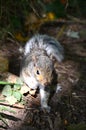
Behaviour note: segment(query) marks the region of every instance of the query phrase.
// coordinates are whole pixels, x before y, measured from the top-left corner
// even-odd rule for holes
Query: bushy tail
[[[24,55],[26,55],[30,53],[32,49],[38,48],[39,49],[44,49],[46,52],[48,56],[54,57],[57,61],[61,62],[64,58],[64,50],[60,43],[52,37],[45,35],[38,35],[40,34],[36,35],[33,37],[26,43]]]

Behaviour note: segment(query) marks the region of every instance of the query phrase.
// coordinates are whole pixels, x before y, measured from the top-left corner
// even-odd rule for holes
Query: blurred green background
[[[4,32],[9,31],[13,33],[19,30],[22,32],[23,32],[25,31],[24,26],[26,21],[27,23],[26,19],[27,15],[29,17],[29,14],[34,13],[38,18],[42,19],[46,16],[47,18],[47,13],[50,13],[51,11],[51,16],[52,18],[53,14],[55,19],[63,18],[67,18],[68,15],[76,17],[82,19],[82,18],[85,19],[86,17],[86,9],[85,4],[86,6],[86,0],[32,0],[18,0],[20,1],[14,0],[0,0],[0,38],[2,38],[4,33]],[[29,20],[27,21],[30,21],[30,17]],[[34,21],[34,19],[31,20]]]

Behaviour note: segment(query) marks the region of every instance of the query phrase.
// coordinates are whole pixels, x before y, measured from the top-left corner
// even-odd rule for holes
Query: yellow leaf
[[[68,122],[65,118],[64,123],[64,125],[68,125]]]
[[[21,42],[26,42],[28,39],[28,37],[23,37],[21,33],[19,32],[20,33],[16,33],[15,36],[16,39]]]
[[[54,20],[55,18],[55,14],[53,12],[49,12],[48,14],[47,12],[47,16],[48,20]]]

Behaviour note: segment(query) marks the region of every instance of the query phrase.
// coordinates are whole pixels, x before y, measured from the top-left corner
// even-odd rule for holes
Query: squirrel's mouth
[[[40,84],[44,87],[47,87],[51,85],[52,84],[48,82],[44,82]]]
[[[44,86],[50,86],[50,83],[48,82],[43,83]]]

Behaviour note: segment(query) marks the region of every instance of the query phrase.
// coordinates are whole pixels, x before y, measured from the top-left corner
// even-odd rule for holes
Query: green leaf
[[[15,91],[14,90],[13,95],[17,100],[18,101],[20,101],[22,99],[22,95],[19,91]]]
[[[6,97],[6,101],[8,101],[10,105],[12,105],[16,103],[17,101],[17,99],[12,95],[13,96]]]
[[[13,110],[11,110],[10,106],[9,108],[5,106],[1,105],[0,106],[0,111],[7,111],[14,114],[17,113]]]
[[[16,84],[14,84],[14,90],[20,90],[23,83],[21,79],[19,77],[16,82]]]
[[[20,90],[21,86],[22,85],[16,84],[14,86],[14,91]]]
[[[16,81],[16,83],[22,85],[23,83],[21,79],[19,77]]]
[[[12,90],[11,86],[10,85],[6,85],[3,89],[2,91],[2,95],[7,96],[5,97],[11,96],[13,91]]]

